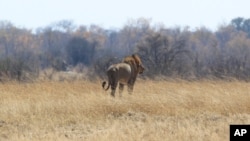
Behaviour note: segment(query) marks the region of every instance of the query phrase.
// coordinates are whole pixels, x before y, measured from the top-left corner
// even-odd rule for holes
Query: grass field
[[[138,80],[133,95],[128,94],[124,91],[123,96],[112,98],[109,93],[102,90],[100,82],[77,81],[73,82],[46,82],[19,84],[20,83],[12,83],[0,84],[0,140],[10,140],[15,141],[30,140],[34,141],[38,140],[61,141],[65,140],[108,141],[112,140],[117,141],[174,141],[229,141],[229,124],[250,124],[250,83],[235,81],[230,82],[220,81],[199,81],[195,82],[181,81],[164,81]]]

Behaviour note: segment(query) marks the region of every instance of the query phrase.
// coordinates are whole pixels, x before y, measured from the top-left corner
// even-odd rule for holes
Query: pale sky
[[[0,0],[0,21],[9,21],[14,24],[14,25],[31,29],[35,29],[39,27],[44,27],[58,21],[65,20],[72,20],[77,25],[87,25],[95,24],[107,29],[114,28],[122,28],[127,23],[129,19],[137,19],[143,17],[143,18],[152,19],[152,24],[163,24],[167,27],[184,26],[188,26],[194,29],[198,27],[204,26],[215,31],[220,24],[229,23],[232,19],[237,17],[250,18],[250,0]]]

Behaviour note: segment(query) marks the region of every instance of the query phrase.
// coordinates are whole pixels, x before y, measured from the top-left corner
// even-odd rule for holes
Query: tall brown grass
[[[134,93],[130,96],[125,90],[121,98],[117,93],[115,98],[113,98],[101,88],[101,82],[76,81],[74,82],[50,82],[28,83],[24,84],[14,83],[0,84],[0,140],[73,140],[97,140],[108,141],[112,140],[151,141],[157,140],[198,141],[225,141],[229,140],[229,124],[250,124],[250,84],[245,82],[233,81],[234,82],[214,81],[199,81],[195,82],[179,81],[159,81],[141,80],[136,83]]]

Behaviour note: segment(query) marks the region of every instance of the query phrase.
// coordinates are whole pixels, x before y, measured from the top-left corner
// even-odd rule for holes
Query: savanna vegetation
[[[91,141],[95,140],[110,141],[153,141],[191,141],[195,140],[202,141],[229,141],[229,124],[249,124],[250,120],[249,112],[250,108],[249,98],[250,84],[245,82],[235,81],[231,82],[225,81],[215,81],[207,80],[191,82],[190,81],[178,80],[165,81],[139,80],[136,84],[134,92],[131,96],[125,92],[121,98],[112,98],[109,93],[103,91],[100,87],[101,82],[79,81],[70,82],[66,81],[62,82],[54,81],[35,83],[21,83],[16,82],[1,84],[0,87],[1,92],[0,97],[0,140],[16,140],[20,141],[25,140],[43,140],[50,141],[58,140]]]
[[[250,19],[238,18],[233,19],[230,23],[219,26],[215,31],[202,27],[194,29],[187,27],[167,27],[161,24],[152,25],[151,20],[142,18],[135,20],[131,20],[120,29],[105,29],[97,25],[83,26],[85,25],[76,26],[73,22],[65,20],[37,29],[29,29],[16,26],[6,21],[0,21],[0,140],[35,140],[71,140],[134,141],[149,141],[162,140],[191,141],[195,140],[202,141],[229,141],[229,124],[250,124],[249,110],[250,86],[248,82],[250,78]],[[121,61],[124,56],[130,55],[133,53],[139,54],[146,69],[143,75],[139,75],[139,78],[135,85],[134,92],[130,96],[125,90],[122,97],[111,98],[110,92],[104,91],[101,86],[101,81],[106,78],[105,71],[110,65]]]
[[[52,79],[56,72],[75,72],[81,74],[85,73],[85,79],[103,78],[105,70],[110,64],[118,62],[124,57],[133,53],[138,53],[141,57],[147,70],[143,76],[151,79],[167,77],[187,79],[217,78],[221,79],[234,78],[242,80],[249,80],[250,72],[250,29],[250,20],[242,18],[234,18],[230,23],[219,26],[217,30],[212,31],[204,27],[199,27],[195,29],[191,29],[188,27],[166,27],[161,24],[152,25],[149,19],[140,18],[136,20],[131,20],[120,29],[105,29],[97,25],[83,26],[85,25],[76,26],[73,22],[65,20],[50,25],[46,27],[31,30],[26,28],[18,27],[9,22],[3,21],[0,22],[0,81],[13,80],[25,81],[30,80],[35,80],[40,77],[48,79]],[[65,79],[61,76],[60,80]]]

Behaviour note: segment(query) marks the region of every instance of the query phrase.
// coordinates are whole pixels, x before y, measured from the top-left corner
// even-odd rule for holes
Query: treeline
[[[250,80],[250,19],[238,18],[233,19],[229,24],[221,25],[216,31],[212,31],[203,26],[194,30],[187,27],[182,27],[168,28],[161,24],[157,25],[152,25],[149,19],[140,18],[140,19],[129,21],[125,26],[120,29],[105,29],[97,25],[85,26],[76,26],[73,22],[65,20],[55,23],[43,28],[36,29],[36,31],[15,26],[11,22],[0,21],[0,82],[7,79],[24,80],[32,80],[38,78],[40,73],[44,70],[49,68],[56,72],[66,71],[65,72],[74,70],[73,68],[81,66],[79,73],[84,69],[88,71],[87,76],[96,78],[105,76],[105,71],[110,64],[120,62],[123,57],[137,52],[141,57],[146,69],[145,73],[143,77],[153,78],[166,77],[177,77],[187,79],[216,78],[224,79],[231,78]]]

